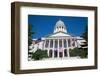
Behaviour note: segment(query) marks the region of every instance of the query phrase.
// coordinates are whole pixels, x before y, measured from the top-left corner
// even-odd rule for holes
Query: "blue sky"
[[[86,27],[88,23],[88,18],[86,17],[77,17],[71,16],[73,17],[69,16],[54,16],[40,15],[28,15],[28,24],[32,25],[33,27],[32,31],[36,32],[35,33],[33,37],[34,38],[40,38],[46,35],[51,34],[53,33],[54,29],[54,27],[57,21],[60,19],[64,22],[67,28],[68,33],[76,36],[81,36],[85,29],[85,25]]]

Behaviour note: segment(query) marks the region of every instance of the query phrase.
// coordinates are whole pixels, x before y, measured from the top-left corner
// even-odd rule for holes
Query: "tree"
[[[83,53],[81,54],[85,54],[81,56],[86,57],[88,56],[88,28],[89,27],[85,26],[85,30],[81,36],[82,37],[87,41],[85,42],[83,42],[83,46],[82,44],[80,50],[84,50],[82,51]]]
[[[70,49],[70,56],[74,57],[77,56],[81,57],[82,58],[86,58],[87,56],[87,50],[85,49],[73,48],[75,49]]]
[[[47,50],[45,50],[37,49],[35,53],[32,54],[32,59],[36,60],[40,60],[44,58],[48,58]]]
[[[88,42],[88,28],[89,27],[85,26],[85,30],[81,36],[82,37]]]
[[[83,49],[87,50],[88,42],[88,28],[89,27],[85,26],[85,30],[81,36],[83,38],[87,41],[82,43],[84,44],[82,46],[81,44],[81,49],[85,48]],[[88,53],[88,52],[87,51],[87,53]]]
[[[70,49],[69,52],[70,52],[70,56],[75,57],[76,56],[80,56],[80,52],[81,53],[79,49],[77,48],[73,48],[75,49]]]
[[[29,24],[28,31],[28,45],[29,47],[32,43],[32,37],[35,32],[33,32],[32,28],[33,30],[33,26]]]
[[[32,54],[33,53],[29,51],[31,50],[29,47],[30,45],[31,47],[32,41],[33,34],[36,32],[33,32],[33,26],[29,24],[28,26],[28,58],[31,58]]]
[[[82,45],[81,46],[81,47],[87,49],[88,43],[88,27],[86,25],[85,30],[81,36],[82,37],[87,41],[82,43],[84,44]]]

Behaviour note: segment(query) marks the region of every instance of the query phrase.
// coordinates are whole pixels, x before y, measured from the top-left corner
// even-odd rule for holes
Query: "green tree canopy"
[[[35,53],[32,54],[32,59],[36,60],[40,60],[44,58],[47,58],[48,57],[47,50],[45,50],[37,49]]]
[[[87,49],[83,49],[75,48],[74,49],[70,49],[70,56],[74,57],[77,56],[78,56],[82,58],[87,58]]]
[[[30,23],[28,26],[28,45],[29,47],[32,43],[32,39],[33,35],[35,32],[33,32],[32,28],[33,30],[33,27]]]
[[[80,36],[83,37],[87,42],[88,40],[88,26],[85,26],[85,29],[82,35]]]

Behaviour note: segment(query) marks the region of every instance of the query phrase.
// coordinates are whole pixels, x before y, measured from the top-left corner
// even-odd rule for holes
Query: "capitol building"
[[[67,28],[63,21],[62,20],[58,20],[55,24],[53,33],[45,36],[40,39],[42,40],[34,39],[33,38],[33,42],[31,46],[29,47],[31,48],[30,52],[34,52],[32,53],[36,52],[37,49],[47,50],[48,56],[51,58],[57,58],[70,57],[69,49],[70,50],[71,49],[75,49],[73,48],[79,47],[77,48],[82,47],[80,45],[84,42],[86,41],[82,38],[78,36],[74,36],[69,34],[67,30]]]

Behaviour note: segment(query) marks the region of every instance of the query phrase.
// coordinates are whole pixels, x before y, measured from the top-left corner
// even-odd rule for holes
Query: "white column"
[[[55,46],[55,40],[53,40],[53,59],[54,57],[54,52],[55,48],[54,50]]]
[[[42,46],[44,46],[44,50],[45,50],[46,38],[44,41],[44,45]]]
[[[50,40],[49,38],[49,42],[48,47],[50,51]]]
[[[75,47],[78,47],[77,39],[75,39]]]
[[[67,57],[70,57],[69,50],[68,44],[68,40],[66,40],[67,44]]]
[[[49,38],[48,50],[48,55],[49,57],[50,45],[50,40]]]
[[[57,55],[59,59],[59,38],[58,40],[58,50]]]
[[[72,40],[73,38],[70,39],[71,44],[71,48],[73,48],[73,44],[72,46],[73,41]]]
[[[62,38],[62,48],[63,52],[62,50],[63,56],[64,58],[64,40]]]

